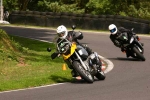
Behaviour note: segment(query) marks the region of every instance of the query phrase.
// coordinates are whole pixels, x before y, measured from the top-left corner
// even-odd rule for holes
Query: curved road
[[[139,36],[141,37],[141,41],[144,43],[144,47],[145,51],[144,53],[146,60],[145,62],[136,60],[132,58],[126,58],[126,55],[120,51],[120,49],[115,47],[110,40],[108,34],[100,34],[89,32],[83,32],[84,36],[84,40],[81,40],[81,43],[86,43],[89,47],[93,49],[93,51],[97,51],[99,54],[108,59],[112,61],[114,65],[114,69],[108,73],[106,75],[106,79],[103,81],[96,81],[92,84],[88,84],[81,81],[73,83],[67,83],[42,87],[38,88],[21,90],[6,92],[1,92],[0,95],[0,100],[150,100],[150,49],[150,38],[145,36]],[[8,32],[6,33],[22,36],[27,36],[28,38],[43,39],[41,40],[51,41],[55,35],[55,31],[54,30],[42,29],[22,28],[16,27],[10,27],[0,26],[0,28],[2,28]]]

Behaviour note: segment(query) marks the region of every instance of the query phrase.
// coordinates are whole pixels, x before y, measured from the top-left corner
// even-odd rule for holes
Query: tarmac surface
[[[110,67],[109,66],[105,68],[106,75],[106,79],[103,81],[96,81],[92,84],[87,84],[86,82],[82,81],[78,81],[70,83],[63,83],[33,88],[13,91],[5,92],[0,93],[0,100],[77,100],[75,99],[82,100],[135,100],[150,100],[150,94],[149,96],[150,90],[150,54],[150,41],[149,43],[150,37],[148,36],[140,36],[141,40],[144,44],[144,55],[146,59],[146,61],[140,61],[136,59],[129,57],[131,58],[126,58],[126,55],[122,53],[120,49],[115,47],[109,38],[109,35],[102,32],[94,33],[96,32],[84,32],[83,30],[84,38],[81,42],[82,43],[86,44],[95,51],[101,56],[105,58],[104,62],[108,60],[107,64],[113,66],[112,68],[108,69],[106,69]],[[52,41],[53,39],[52,37],[56,35],[55,30],[47,29],[36,29],[28,28],[10,27],[6,27],[0,26],[2,28],[6,30],[8,34],[12,34],[20,36],[25,36],[29,38],[45,41]]]

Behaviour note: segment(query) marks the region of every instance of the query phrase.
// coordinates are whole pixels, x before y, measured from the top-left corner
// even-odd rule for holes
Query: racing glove
[[[114,43],[115,46],[120,47],[121,46],[119,42],[120,41],[115,40]]]

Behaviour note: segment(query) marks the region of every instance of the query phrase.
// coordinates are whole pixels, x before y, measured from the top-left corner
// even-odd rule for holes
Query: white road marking
[[[26,90],[35,89],[47,87],[59,85],[66,84],[64,83],[56,83],[58,84],[54,84],[42,86],[29,88],[24,89],[20,89],[7,91],[0,92],[0,94],[3,93],[15,92],[20,91]]]
[[[109,72],[113,69],[114,65],[111,61],[99,55],[100,58],[104,60],[107,64],[107,67],[104,71],[104,73],[108,73]]]

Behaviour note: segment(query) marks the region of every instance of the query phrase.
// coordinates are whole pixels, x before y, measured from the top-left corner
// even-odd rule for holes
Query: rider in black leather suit
[[[124,36],[128,38],[124,38],[123,41],[127,41],[129,36],[132,35],[136,37],[137,38],[139,37],[137,36],[136,35],[136,34],[130,30],[123,27],[118,27],[117,29],[116,25],[112,24],[110,24],[108,28],[111,34],[110,33],[110,38],[111,40],[114,44],[116,46],[122,49],[120,50],[123,52],[124,52],[124,48],[123,48],[120,40],[121,39],[119,38]],[[129,56],[126,52],[127,56],[128,58]]]

